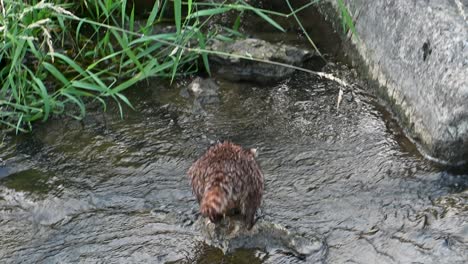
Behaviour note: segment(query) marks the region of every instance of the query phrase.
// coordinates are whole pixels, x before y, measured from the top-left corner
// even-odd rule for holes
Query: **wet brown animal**
[[[203,216],[208,218],[215,223],[230,212],[237,211],[242,215],[248,229],[251,229],[254,224],[255,212],[260,205],[264,187],[264,182],[263,175],[260,168],[255,159],[256,149],[244,149],[240,146],[227,141],[211,146],[191,167],[188,172],[194,194],[195,194],[200,205],[200,211]]]

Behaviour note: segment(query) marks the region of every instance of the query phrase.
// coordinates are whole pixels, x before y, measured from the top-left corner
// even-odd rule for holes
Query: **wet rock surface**
[[[251,81],[263,83],[269,83],[285,79],[293,73],[295,69],[267,63],[259,61],[253,61],[245,58],[252,58],[264,61],[270,61],[301,67],[305,61],[316,55],[314,51],[297,48],[289,45],[281,44],[275,44],[259,39],[249,38],[233,41],[235,42],[224,42],[216,41],[210,47],[210,49],[227,54],[210,54],[210,60],[215,65],[213,68],[216,73],[230,80],[237,81]],[[236,55],[241,56],[243,57],[236,57]]]
[[[399,116],[401,122],[415,140],[422,144],[422,150],[429,155],[443,162],[455,163],[465,163],[468,159],[468,82],[468,2],[464,0],[445,1],[367,0],[353,0],[348,3],[355,21],[356,29],[359,39],[353,38],[353,43],[367,68],[365,71],[382,87],[381,91],[393,109]],[[333,5],[338,10],[337,0],[324,1]],[[336,22],[336,30],[341,29],[341,22]],[[330,16],[332,21],[337,17],[334,11]],[[327,8],[323,8],[324,13],[329,13]]]
[[[262,249],[268,255],[272,255],[279,254],[292,256],[298,260],[305,260],[309,262],[322,262],[327,252],[327,246],[323,238],[315,234],[302,234],[291,232],[281,225],[261,220],[257,221],[255,225],[251,230],[247,230],[245,225],[239,217],[235,217],[225,218],[219,223],[215,225],[205,219],[200,219],[196,223],[197,229],[201,230],[206,243],[211,246],[221,249],[225,255],[240,249]]]
[[[214,79],[210,78],[205,78],[197,77],[192,81],[186,87],[182,87],[180,91],[180,96],[187,99],[192,101],[195,111],[202,110],[203,106],[205,105],[219,103],[219,86]]]

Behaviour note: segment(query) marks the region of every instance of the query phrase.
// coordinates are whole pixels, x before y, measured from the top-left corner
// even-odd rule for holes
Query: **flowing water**
[[[339,87],[335,83],[297,72],[292,78],[271,86],[220,81],[219,101],[201,106],[192,99],[181,96],[179,91],[188,84],[183,81],[171,87],[165,82],[154,80],[128,94],[137,105],[137,111],[125,110],[125,120],[120,119],[117,108],[109,109],[107,113],[92,110],[85,120],[57,119],[38,126],[33,135],[5,138],[1,150],[2,166],[0,170],[0,258],[3,263],[126,263],[130,262],[173,263],[291,263],[318,262],[341,263],[464,263],[468,258],[468,182],[466,172],[450,172],[436,167],[421,157],[390,116],[364,86],[355,81],[352,88],[345,90],[342,103],[337,111],[336,104]],[[186,169],[216,139],[229,139],[248,147],[256,147],[266,180],[266,189],[256,236],[244,236],[223,250],[211,244],[199,225],[198,208],[186,177]],[[344,66],[330,64],[324,69],[352,82],[354,74]]]
[[[37,126],[32,135],[5,136],[0,147],[0,263],[318,263],[466,263],[468,256],[468,170],[451,171],[438,167],[424,159],[385,109],[352,70],[338,63],[330,63],[323,69],[350,82],[352,87],[344,89],[343,99],[338,110],[336,104],[340,87],[335,83],[300,72],[278,84],[233,83],[219,79],[219,95],[207,104],[201,104],[183,92],[189,80],[181,80],[172,85],[159,80],[149,80],[127,94],[136,107],[136,111],[126,109],[122,120],[115,105],[105,113],[93,108],[82,122],[62,117]],[[199,217],[198,206],[192,194],[186,174],[188,167],[210,144],[219,139],[229,139],[246,147],[256,147],[259,152],[258,160],[264,172],[266,182],[264,199],[254,231],[234,238],[212,236]]]

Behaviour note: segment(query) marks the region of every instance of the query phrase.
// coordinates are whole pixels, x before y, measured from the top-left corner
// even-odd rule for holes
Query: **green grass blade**
[[[187,15],[187,19],[191,19],[199,17],[207,16],[211,16],[219,14],[224,13],[231,10],[230,8],[224,7],[218,7],[220,8],[215,8],[202,10],[195,12],[188,16]]]
[[[13,39],[9,39],[14,43],[15,43],[16,48],[14,51],[11,61],[11,65],[14,65],[21,64],[20,58],[23,58],[24,56],[25,49],[24,48],[26,41],[24,40],[18,39],[20,40]],[[11,67],[10,71],[14,71],[14,67]]]
[[[28,71],[31,76],[32,80],[34,81],[36,85],[33,85],[33,89],[37,91],[37,92],[40,96],[42,100],[43,108],[44,112],[43,117],[43,121],[47,120],[51,111],[52,106],[52,102],[50,101],[50,97],[44,84],[39,78],[35,77],[34,73],[30,71]]]
[[[43,116],[42,110],[41,112],[38,112],[34,114],[30,114],[26,116],[23,116],[23,119],[28,123],[33,122],[42,118]]]
[[[100,101],[103,106],[103,111],[105,112],[107,109],[107,105],[105,101],[101,98],[100,97],[96,97],[93,99]]]
[[[119,98],[121,100],[126,104],[132,109],[135,110],[135,109],[131,103],[126,96],[120,93],[116,93],[116,94]]]
[[[173,63],[172,64],[171,84],[173,81],[177,72],[177,70],[180,64],[179,63],[181,55],[183,51],[182,51],[179,49],[177,49],[174,55],[176,56],[170,56],[170,59],[171,57]]]
[[[292,7],[289,0],[286,0],[286,2],[288,6],[292,13],[291,13],[300,27],[302,31],[306,37],[309,42],[315,50],[320,56],[320,57],[324,58],[322,54],[303,26],[300,20],[297,16]]]
[[[95,97],[95,94],[94,94],[90,92],[85,91],[77,89],[73,87],[70,87],[60,90],[59,96],[62,93],[66,93],[74,95],[80,97]]]
[[[343,31],[345,32],[348,27],[356,37],[357,35],[357,33],[354,25],[353,20],[343,0],[337,0],[340,11],[341,9],[341,13],[343,24]]]
[[[80,114],[79,116],[71,115],[69,115],[76,119],[80,120],[85,116],[86,112],[84,104],[81,100],[71,94],[70,94],[66,92],[62,92],[62,95],[68,98],[68,100],[72,102],[78,106],[80,110]]]
[[[205,69],[210,76],[211,74],[210,67],[209,65],[208,56],[206,52],[201,52],[201,54],[203,62]],[[203,33],[198,30],[197,33],[200,48],[204,50],[206,49],[206,45],[205,38],[203,34]]]
[[[139,60],[137,58],[135,54],[132,50],[128,45],[128,41],[125,40],[123,36],[122,38],[117,31],[112,30],[112,32],[114,36],[117,40],[118,41],[120,46],[124,48],[124,51],[125,53],[132,61],[137,67],[140,71],[143,71],[143,67]]]
[[[245,5],[248,6],[250,10],[251,10],[260,17],[276,28],[282,32],[286,32],[284,28],[276,22],[263,12],[262,11],[251,6],[245,2],[244,1],[240,1]]]
[[[17,126],[9,122],[5,121],[4,121],[0,119],[0,124],[2,124],[6,127],[4,131],[4,132],[11,131],[16,129],[17,132],[18,130],[24,133],[30,132],[29,131],[20,127],[17,128]],[[15,133],[18,134],[18,132]]]
[[[70,84],[69,80],[53,65],[47,62],[43,62],[43,65],[46,70],[50,73],[58,80],[64,85],[66,86]]]
[[[187,5],[187,16],[190,16],[191,15],[192,7],[192,0],[188,0]]]
[[[230,28],[224,27],[222,27],[224,31],[225,31],[233,36],[241,38],[245,38],[246,36],[238,31]]]
[[[118,11],[125,12],[127,3],[127,0],[122,0],[121,3],[120,10]],[[121,22],[120,26],[123,28],[125,28],[126,17],[125,15],[121,15]],[[131,10],[131,17],[134,13],[134,6],[136,5],[133,5]],[[130,25],[130,31],[133,31],[132,25]],[[132,21],[131,18],[130,21]]]
[[[16,125],[11,123],[12,122],[8,122],[0,119],[0,123],[6,125],[4,126],[9,127],[16,130],[16,134],[18,134],[18,130],[19,131],[23,133],[27,133],[29,131],[25,129],[24,129],[18,125],[19,123],[18,121]],[[20,118],[21,120],[21,117]]]
[[[164,3],[163,4],[160,10],[161,10],[160,13],[158,20],[158,22],[162,20],[163,19],[164,11],[166,10],[166,6],[169,1],[170,0],[160,0]]]
[[[23,118],[23,116],[25,115],[21,114],[16,125],[16,133],[17,135],[20,130]]]
[[[143,36],[129,43],[129,46],[132,46],[140,43],[144,43],[154,41],[158,42],[159,41],[164,41],[170,43],[176,40],[177,38],[177,34],[175,33],[166,33],[162,34],[147,36]]]
[[[123,109],[121,104],[120,101],[119,101],[113,96],[114,99],[117,103],[119,110],[120,118],[122,119],[124,118],[123,113]]]
[[[238,31],[240,27],[241,23],[241,18],[243,14],[243,12],[240,12],[235,21],[232,28],[233,31]]]
[[[93,82],[94,80],[95,86],[101,93],[108,93],[109,91],[108,87],[107,86],[99,77],[99,73],[94,73],[92,72],[87,70],[88,73],[91,80],[92,78]]]
[[[93,83],[91,83],[84,81],[72,81],[71,84],[71,86],[76,88],[83,89],[91,91],[94,91],[100,93],[104,92],[101,87]]]
[[[152,10],[147,20],[146,25],[147,28],[151,27],[155,21],[156,18],[159,11],[159,7],[160,1],[156,0],[154,3]]]
[[[153,76],[167,69],[172,67],[173,62],[169,61],[159,65],[158,66],[156,62],[150,62],[146,68],[145,69],[147,76]],[[138,73],[128,80],[125,81],[116,86],[116,87],[112,89],[111,94],[119,93],[120,92],[140,81],[145,78],[142,73]]]
[[[129,22],[130,26],[129,24],[129,30],[132,32],[134,32],[134,28],[135,24],[134,26],[135,18],[135,8],[133,7],[130,14]],[[122,28],[125,28],[124,24],[122,24]],[[129,37],[133,36],[129,34],[128,34]],[[122,17],[125,17],[125,15],[122,15]],[[122,9],[124,10],[126,9]],[[124,12],[126,11],[122,11]]]
[[[10,106],[14,108],[23,112],[41,112],[42,110],[42,109],[37,107],[19,104],[17,103],[7,102],[9,101],[0,100],[0,105],[5,105]]]
[[[181,15],[181,0],[174,0],[174,14],[176,27],[177,31],[177,34],[180,34],[181,30],[181,24],[182,20]]]
[[[74,61],[72,60],[68,57],[62,54],[58,53],[57,53],[53,55],[55,56],[55,57],[60,59],[61,60],[67,65],[71,67],[82,76],[87,76],[86,72]]]

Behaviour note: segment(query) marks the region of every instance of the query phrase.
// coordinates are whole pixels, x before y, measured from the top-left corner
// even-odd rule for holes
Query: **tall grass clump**
[[[241,0],[227,2],[166,0],[156,1],[144,22],[136,19],[133,3],[139,1],[85,0],[77,1],[71,0],[37,1],[0,0],[0,128],[8,128],[20,132],[31,131],[33,122],[40,120],[44,121],[53,115],[64,114],[80,119],[86,115],[86,104],[93,101],[100,102],[105,110],[110,99],[116,102],[122,115],[122,104],[133,106],[122,92],[137,82],[154,76],[174,79],[177,75],[197,72],[202,68],[209,73],[208,55],[211,51],[206,48],[208,43],[215,38],[225,41],[239,35],[240,14],[244,12],[252,12],[268,22],[279,30],[285,30],[271,18],[275,16],[292,16],[301,9],[293,10],[291,14],[283,14],[272,11],[258,9]],[[235,10],[239,15],[233,26],[229,28],[207,26],[212,17]],[[156,32],[155,26],[163,24],[173,25],[175,29],[165,32]],[[307,6],[316,3],[312,0]]]
[[[84,100],[88,97],[106,104],[103,98],[107,96],[127,102],[126,98],[117,91],[113,91],[110,79],[107,75],[110,71],[99,69],[96,62],[90,63],[85,63],[76,56],[70,56],[69,51],[64,48],[78,43],[67,40],[73,21],[79,21],[78,17],[65,8],[71,4],[58,5],[52,2],[38,1],[19,1],[1,0],[0,41],[3,45],[0,53],[0,60],[2,67],[0,71],[0,122],[7,127],[13,128],[17,131],[29,131],[34,120],[46,120],[53,114],[65,113],[81,119],[85,114]]]

